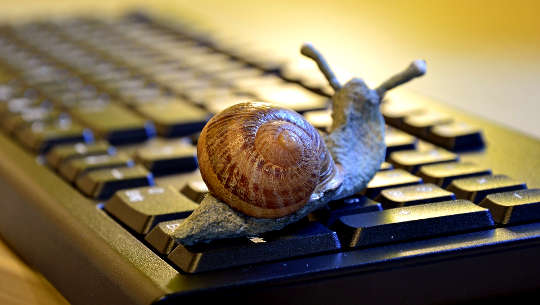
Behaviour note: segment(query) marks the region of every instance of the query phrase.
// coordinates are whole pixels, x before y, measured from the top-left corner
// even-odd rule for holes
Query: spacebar
[[[361,247],[436,236],[454,234],[461,232],[477,230],[493,227],[494,223],[489,211],[467,200],[454,200],[384,210],[380,211],[343,216],[335,224],[332,228],[336,231],[343,246],[354,247]]]
[[[194,273],[237,266],[264,262],[335,250],[341,248],[336,233],[317,222],[300,222],[280,231],[267,233],[260,236],[220,240],[214,241],[208,244],[199,244],[192,246],[179,245],[167,256],[173,263],[185,272]]]

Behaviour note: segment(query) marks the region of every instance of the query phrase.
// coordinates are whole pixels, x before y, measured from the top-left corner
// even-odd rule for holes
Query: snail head
[[[424,75],[426,71],[426,64],[424,60],[415,60],[404,70],[397,74],[396,74],[385,81],[375,89],[370,89],[362,79],[356,78],[351,79],[345,86],[341,85],[335,75],[322,55],[310,44],[307,43],[301,46],[301,53],[306,56],[314,60],[317,64],[319,68],[337,94],[338,94],[343,90],[353,92],[356,101],[360,102],[364,101],[368,101],[373,104],[379,105],[386,92],[417,77]]]

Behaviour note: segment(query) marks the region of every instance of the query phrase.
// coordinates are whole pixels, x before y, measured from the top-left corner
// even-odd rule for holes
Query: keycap
[[[197,169],[198,165],[196,157],[197,152],[196,147],[188,144],[178,143],[170,143],[166,144],[158,144],[138,149],[135,155],[135,159],[137,162],[142,164],[155,175],[162,175],[174,173],[190,172]]]
[[[356,195],[340,200],[329,202],[327,206],[317,210],[308,215],[308,219],[311,221],[317,221],[328,227],[332,226],[341,216],[376,211],[382,210],[381,204],[366,197],[361,195]]]
[[[235,81],[248,78],[257,77],[263,75],[261,70],[253,68],[245,67],[243,69],[239,69],[222,71],[216,72],[211,75],[212,77],[220,82],[224,83],[231,84]]]
[[[455,200],[395,208],[381,211],[342,216],[332,228],[336,231],[342,244],[349,247],[362,247],[380,244],[452,234],[475,230],[485,229],[495,226],[488,209],[478,206],[467,200]]]
[[[208,192],[208,188],[205,182],[201,179],[199,180],[193,180],[189,181],[184,185],[180,191],[187,197],[196,202],[199,203],[203,200],[205,196]]]
[[[116,192],[113,197],[106,202],[104,209],[135,232],[141,234],[146,234],[157,224],[161,222],[176,219],[187,218],[198,205],[171,187],[160,187],[156,186],[152,187],[134,188]]]
[[[140,165],[136,165],[132,167],[105,169],[91,171],[77,178],[76,185],[85,195],[98,199],[108,199],[117,191],[121,189],[149,186],[153,186],[154,182],[153,175]]]
[[[405,169],[412,173],[416,173],[421,166],[431,164],[449,162],[458,160],[458,155],[448,151],[444,149],[436,148],[426,150],[417,150],[399,151],[391,153],[389,157],[389,161],[397,167]]]
[[[417,138],[411,135],[392,127],[387,126],[385,134],[386,154],[386,158],[393,152],[403,150],[412,150],[416,148]]]
[[[46,153],[51,148],[56,145],[70,143],[76,143],[80,142],[85,143],[89,143],[93,142],[93,134],[90,130],[68,120],[68,121],[61,120],[53,123],[47,123],[37,122],[25,128],[20,129],[15,132],[17,137],[26,147],[39,153]]]
[[[453,180],[447,189],[454,193],[456,197],[470,200],[476,203],[481,202],[485,196],[489,194],[510,191],[514,191],[526,188],[526,184],[523,182],[515,180],[505,175],[487,175],[475,177],[464,178]]]
[[[404,170],[400,169],[393,169],[395,170],[379,171],[377,172],[372,179],[368,184],[365,190],[361,192],[371,199],[373,199],[379,194],[381,190],[388,188],[410,185],[422,183],[422,179]]]
[[[303,114],[303,115],[308,122],[313,126],[318,129],[323,131],[327,131],[331,126],[333,122],[332,115],[331,117],[332,112],[333,111],[329,110],[324,109],[326,110],[320,110],[308,111],[304,113]]]
[[[61,163],[65,161],[73,158],[77,158],[85,156],[100,155],[106,154],[111,155],[115,154],[116,151],[114,147],[103,141],[98,141],[98,142],[86,144],[87,143],[81,143],[60,145],[56,146],[49,151],[46,156],[47,163],[54,168],[58,168]]]
[[[415,114],[419,114],[425,111],[419,106],[414,104],[410,104],[403,101],[404,102],[393,101],[389,99],[385,99],[380,108],[386,123],[393,126],[400,128],[403,124],[403,120],[408,116]]]
[[[393,165],[391,163],[387,162],[383,161],[385,162],[382,162],[379,170],[380,171],[390,170],[393,169]]]
[[[478,204],[481,206],[489,209],[495,221],[499,224],[512,224],[540,220],[540,189],[525,189],[521,190],[498,193],[488,195]]]
[[[51,108],[34,107],[13,115],[6,115],[3,119],[2,126],[7,133],[12,133],[17,129],[22,128],[31,124],[35,122],[50,123],[58,120],[61,113],[58,111]],[[65,113],[61,115],[66,115]]]
[[[449,163],[444,163],[421,166],[417,174],[419,176],[423,178],[424,182],[437,184],[443,188],[447,188],[453,179],[487,175],[491,174],[491,170],[485,168],[477,165],[471,162],[447,162]]]
[[[154,226],[150,231],[145,237],[144,239],[158,252],[165,255],[169,254],[177,243],[175,242],[174,233],[176,230],[185,219],[186,218],[182,218],[173,220],[161,222]]]
[[[390,208],[400,207],[442,201],[447,201],[456,199],[454,194],[441,188],[436,185],[429,183],[423,184],[408,186],[393,188],[382,190],[376,198],[377,201],[381,202],[385,209]]]
[[[312,110],[319,110],[326,109],[328,105],[328,98],[323,96],[318,95],[294,84],[281,84],[277,86],[270,86],[255,88],[255,92],[253,94],[262,100],[276,105],[289,108],[301,113]]]
[[[216,114],[231,106],[241,102],[258,101],[253,97],[245,95],[231,94],[232,95],[217,96],[208,99],[204,101],[204,106],[211,114]]]
[[[472,126],[463,122],[454,122],[452,123],[435,126],[429,131],[428,138],[434,143],[450,150],[457,151],[469,149],[476,149],[484,147],[484,143],[482,133],[480,129]]]
[[[176,101],[175,102],[161,103],[149,103],[136,107],[136,109],[141,115],[154,122],[157,132],[164,137],[175,137],[186,136],[202,130],[202,129],[210,117],[209,113],[202,109],[191,105],[186,102]]]
[[[315,222],[301,222],[293,225],[283,230],[246,238],[219,240],[206,244],[202,243],[192,246],[178,245],[168,256],[169,260],[185,272],[194,273],[231,267],[235,266],[248,265],[274,260],[282,259],[317,253],[332,251],[340,248],[340,243],[335,233],[319,223]]]
[[[19,113],[25,109],[26,109],[35,105],[39,103],[36,99],[25,97],[16,97],[1,103],[0,104],[0,117],[2,117],[9,114]]]
[[[143,141],[154,136],[155,130],[153,125],[122,106],[117,104],[108,103],[104,105],[79,107],[70,110],[72,115],[84,124],[91,128],[99,137],[108,140],[112,145],[119,144],[130,143]]]
[[[421,137],[427,137],[428,133],[433,126],[445,124],[452,122],[453,120],[449,115],[439,112],[431,111],[427,111],[427,112],[415,114],[412,114],[404,118],[402,126],[403,130]]]
[[[227,86],[223,86],[219,85],[221,86],[217,86],[210,88],[206,88],[199,90],[191,90],[185,94],[188,100],[198,105],[204,105],[210,101],[211,99],[224,97],[228,96],[235,95],[235,91],[231,88]]]
[[[194,68],[199,71],[208,75],[213,75],[217,73],[229,71],[240,70],[244,69],[247,65],[245,63],[233,60],[229,59],[218,62],[207,64],[200,65]]]
[[[80,158],[71,159],[61,164],[58,169],[61,175],[66,179],[70,181],[75,181],[78,176],[89,171],[94,170],[119,167],[130,167],[134,165],[134,162],[127,155],[119,153],[121,154],[110,154],[92,155]]]

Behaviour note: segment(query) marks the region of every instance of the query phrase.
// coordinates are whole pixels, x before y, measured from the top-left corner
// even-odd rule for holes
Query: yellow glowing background
[[[125,8],[136,6],[170,17],[182,17],[202,21],[208,28],[235,33],[264,46],[283,56],[294,59],[300,58],[299,47],[303,41],[311,41],[323,52],[333,69],[346,72],[342,76],[353,74],[364,78],[371,84],[375,84],[401,69],[412,59],[423,58],[428,61],[428,75],[406,86],[427,95],[438,98],[444,102],[472,112],[540,138],[540,38],[540,1],[465,1],[461,0],[417,1],[320,1],[316,0],[278,1],[215,0],[149,1],[39,1],[20,0],[16,1],[0,1],[0,17],[4,20],[21,20],[34,15],[61,15],[67,12],[114,14],[123,12]]]

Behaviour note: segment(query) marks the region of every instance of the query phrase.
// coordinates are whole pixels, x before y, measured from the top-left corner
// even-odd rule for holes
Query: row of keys
[[[202,199],[207,190],[197,181],[186,184],[182,190],[155,186],[148,170],[155,174],[165,174],[172,168],[196,168],[196,163],[188,151],[169,147],[149,146],[138,149],[121,163],[112,166],[108,162],[121,155],[106,148],[89,149],[89,145],[77,144],[68,149],[76,153],[65,153],[52,149],[46,159],[56,168],[65,168],[64,177],[74,176],[75,185],[85,194],[100,199],[106,199],[115,194],[105,205],[105,210],[137,236],[147,242],[171,262],[186,272],[197,272],[336,250],[346,247],[360,247],[494,227],[490,212],[497,223],[510,223],[530,220],[535,203],[527,199],[515,202],[519,207],[501,208],[508,198],[534,198],[533,190],[526,190],[524,184],[499,176],[486,176],[482,169],[462,166],[455,154],[439,149],[428,151],[417,150],[417,138],[388,127],[387,134],[388,162],[383,163],[380,171],[365,191],[367,197],[359,195],[336,202],[329,203],[328,207],[310,215],[306,220],[279,232],[185,248],[175,242],[174,231]],[[128,25],[75,24],[67,30],[53,27],[44,33],[45,40],[53,38],[58,40],[41,46],[41,52],[57,57],[73,56],[67,63],[80,65],[74,70],[114,98],[97,106],[76,100],[84,95],[96,97],[95,93],[74,83],[60,88],[35,72],[31,81],[58,99],[74,119],[84,121],[94,107],[100,115],[114,107],[137,117],[151,118],[159,134],[166,136],[195,131],[204,119],[204,114],[194,111],[182,119],[175,115],[169,121],[163,113],[177,109],[185,101],[176,99],[155,102],[165,88],[208,109],[218,109],[228,103],[210,104],[208,96],[231,93],[226,87],[209,90],[209,83],[198,76],[211,73],[232,78],[230,85],[237,88],[255,88],[247,94],[277,98],[285,101],[292,96],[301,102],[305,96],[295,96],[296,88],[287,85],[275,91],[279,79],[253,74],[253,70],[240,65],[188,41],[172,41],[167,37],[159,37],[160,31],[149,30],[146,25],[132,27]],[[121,130],[111,116],[108,124],[114,128],[100,130],[101,124],[87,118],[83,125],[90,126],[98,137],[112,140]],[[122,34],[106,41],[108,31],[131,31],[129,37],[135,44],[127,43]],[[155,88],[145,79],[133,77],[132,68],[160,84]],[[162,73],[171,67],[171,58],[186,59],[173,71]],[[93,53],[82,50],[98,50],[98,59],[77,60]],[[303,112],[314,104],[299,102],[296,107]],[[137,128],[129,129],[124,135],[137,139]],[[212,60],[212,67],[200,67],[200,61]],[[460,164],[451,168],[432,168],[444,164]],[[161,53],[149,52],[146,46],[156,46]],[[437,230],[431,230],[433,223],[445,223]],[[455,198],[467,198],[487,208],[481,208],[471,202]],[[287,77],[308,83],[283,70]],[[170,155],[188,155],[185,160],[177,157],[166,158]],[[17,33],[27,39],[35,37],[27,33]],[[401,234],[394,233],[408,227],[413,229]],[[512,195],[500,195],[507,190],[515,190]],[[466,177],[477,179],[458,184]],[[463,145],[454,143],[448,146],[452,149]],[[362,218],[363,213],[373,213],[368,217]],[[83,65],[96,68],[84,70]],[[134,165],[132,159],[144,167]]]
[[[95,144],[85,144],[81,143],[56,146],[45,156],[49,165],[68,181],[74,183],[85,194],[98,199],[108,199],[116,190],[133,187],[140,185],[153,185],[153,177],[168,174],[174,174],[195,171],[198,167],[196,156],[196,147],[180,141],[158,143],[138,148],[133,151],[133,158],[125,152],[118,152],[111,146],[103,142],[99,142]]]
[[[493,228],[496,222],[501,224],[518,223],[540,219],[540,190],[534,189],[488,195],[480,206],[466,200],[454,200],[381,210],[380,205],[364,197],[358,197],[334,203],[340,207],[330,212],[318,211],[310,221],[302,221],[284,230],[263,235],[215,242],[193,246],[181,246],[175,240],[175,231],[181,224],[183,220],[196,206],[192,201],[178,194],[175,190],[152,187],[118,192],[104,207],[107,211],[146,240],[158,252],[166,256],[172,262],[186,272],[200,272],[279,259],[338,250],[344,247],[363,247],[478,230]],[[270,249],[274,252],[271,256],[259,254]],[[325,225],[320,221],[327,221]]]
[[[392,102],[392,100],[386,99],[381,108],[386,123],[421,138],[450,150],[454,151],[458,151],[479,149],[484,147],[484,142],[482,134],[479,129],[464,122],[456,121],[448,115],[443,113],[432,110],[426,110],[415,105],[409,105],[401,103]]]

